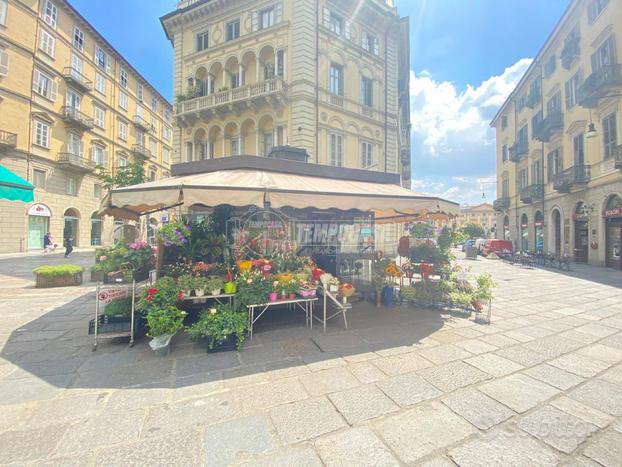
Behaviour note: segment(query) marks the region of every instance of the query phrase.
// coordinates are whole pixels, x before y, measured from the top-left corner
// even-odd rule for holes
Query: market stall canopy
[[[398,223],[403,219],[427,213],[440,213],[453,216],[458,215],[458,204],[438,198],[416,193],[395,184],[331,178],[244,168],[234,169],[184,175],[112,190],[104,201],[101,213],[123,217],[124,212],[129,218],[184,203],[188,207],[194,205],[214,206],[227,204],[238,207],[252,205],[263,207],[267,203],[274,208],[290,207],[297,209],[311,208],[325,210],[355,210],[377,213]]]
[[[20,201],[28,203],[34,201],[34,186],[30,183],[4,167],[0,164],[0,199],[5,199],[11,201]]]

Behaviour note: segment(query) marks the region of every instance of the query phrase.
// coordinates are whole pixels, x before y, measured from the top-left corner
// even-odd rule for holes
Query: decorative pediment
[[[41,120],[51,125],[54,123],[54,120],[48,113],[44,112],[32,112],[32,116],[37,119]]]
[[[587,124],[587,120],[574,120],[568,127],[565,134],[572,135],[582,132],[585,128]]]

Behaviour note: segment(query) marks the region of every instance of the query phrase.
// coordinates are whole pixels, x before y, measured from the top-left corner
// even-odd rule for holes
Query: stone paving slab
[[[584,454],[588,457],[594,460],[605,467],[615,467],[620,465],[620,459],[622,459],[622,433],[615,431],[609,431],[595,438],[593,442],[585,449]]]
[[[442,400],[448,407],[478,428],[486,430],[514,416],[514,412],[502,404],[480,392],[475,389],[470,388],[455,393],[442,399]]]
[[[395,415],[391,415],[373,424],[375,431],[381,434],[386,443],[402,462],[413,463],[437,450],[462,440],[476,432],[474,427],[442,404],[435,402],[429,404],[421,405]]]
[[[488,373],[481,371],[467,363],[460,361],[456,361],[419,371],[417,374],[439,389],[444,392],[448,392],[486,380],[491,377]]]
[[[504,404],[520,414],[534,407],[540,403],[558,394],[559,390],[553,387],[529,377],[521,374],[515,374],[482,385],[479,389],[492,398]]]
[[[391,452],[369,428],[364,427],[350,429],[326,436],[317,440],[315,445],[324,464],[329,467],[346,466],[372,466],[397,467],[401,465]]]
[[[416,404],[420,402],[440,396],[442,392],[419,376],[414,373],[409,375],[404,375],[391,378],[382,381],[376,384],[387,396],[397,404],[401,406],[406,406]]]
[[[347,421],[350,425],[366,420],[379,417],[388,413],[393,412],[398,410],[398,406],[378,388],[372,384],[367,386],[361,386],[330,394],[329,398],[337,409]]]

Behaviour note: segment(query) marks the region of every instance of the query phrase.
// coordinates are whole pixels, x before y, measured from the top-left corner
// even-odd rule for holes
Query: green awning
[[[0,164],[0,199],[5,199],[11,201],[33,202],[34,198],[34,186],[30,183],[4,167]]]

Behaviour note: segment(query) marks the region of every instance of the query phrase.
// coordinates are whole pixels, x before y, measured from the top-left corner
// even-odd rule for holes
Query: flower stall
[[[395,265],[381,264],[376,254],[387,245],[396,246],[400,224],[428,212],[457,213],[457,204],[401,188],[398,175],[244,156],[173,165],[173,177],[139,185],[114,189],[105,198],[101,212],[134,219],[162,210],[177,209],[179,213],[157,231],[158,253],[156,262],[159,280],[152,286],[160,292],[159,281],[166,281],[169,299],[174,302],[159,303],[157,310],[141,305],[154,303],[154,293],[140,297],[139,308],[145,312],[150,336],[169,335],[178,331],[182,311],[192,337],[206,343],[207,350],[214,351],[224,346],[241,345],[246,334],[252,335],[253,324],[269,309],[279,306],[303,311],[307,327],[317,318],[326,325],[328,307],[343,315],[352,306],[350,300],[355,293],[372,293],[403,272]],[[122,269],[126,251],[115,252],[114,268]],[[318,292],[323,296],[323,312],[314,316],[314,307],[320,299]],[[230,300],[219,300],[223,294],[230,296]]]

